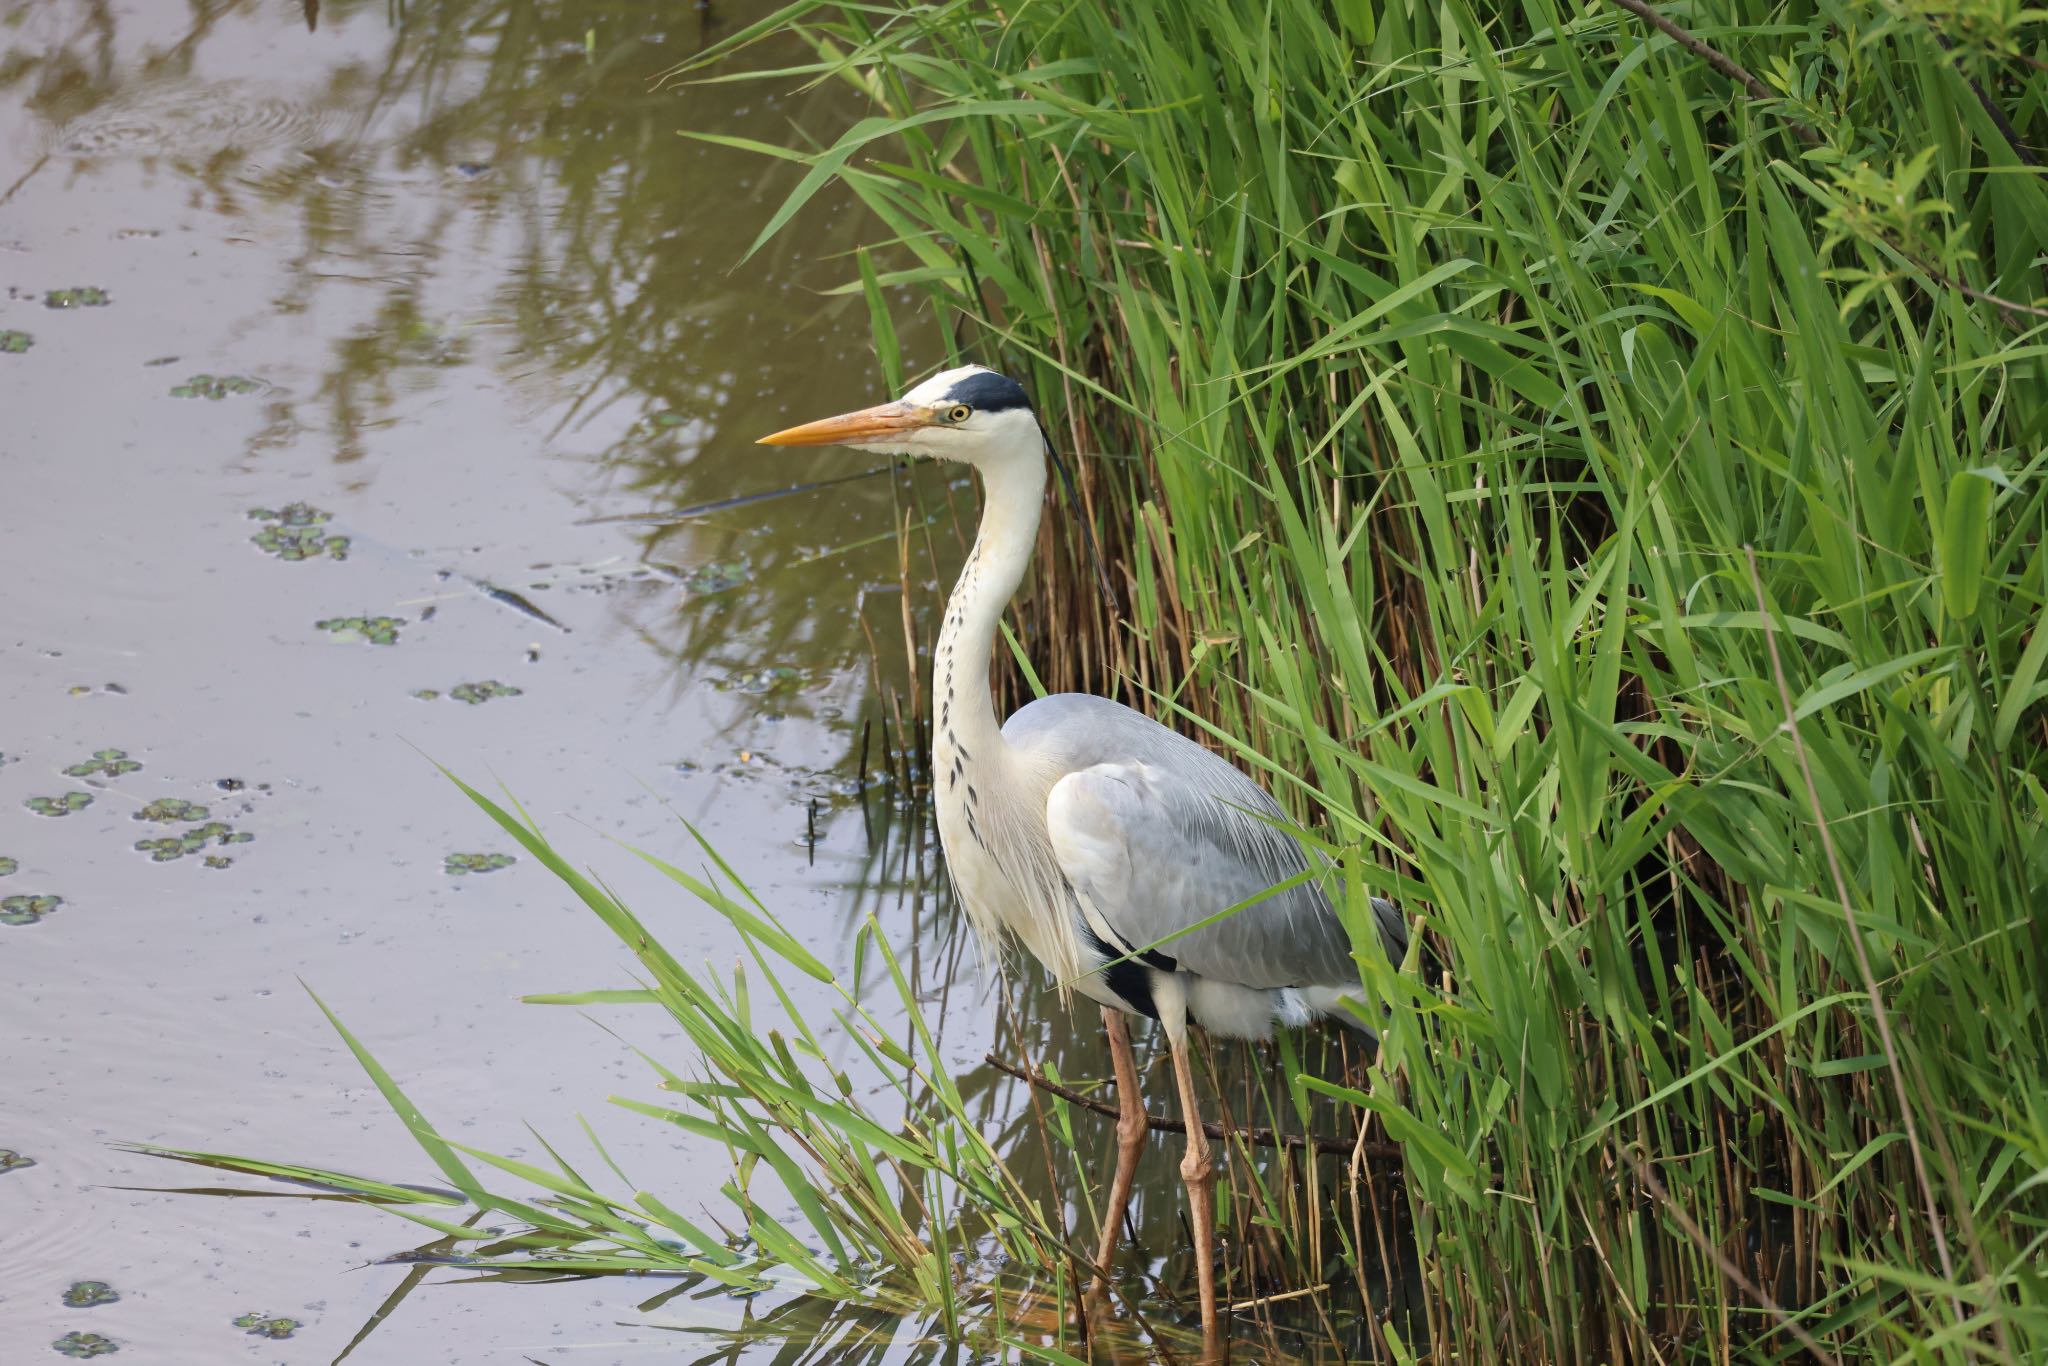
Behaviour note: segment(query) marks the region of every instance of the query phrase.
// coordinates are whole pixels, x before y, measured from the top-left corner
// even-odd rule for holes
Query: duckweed
[[[55,894],[36,894],[32,895],[15,895],[0,899],[0,925],[20,926],[33,924],[59,908],[65,899]]]
[[[755,695],[792,691],[802,686],[808,677],[803,670],[790,666],[779,665],[739,671],[714,684],[719,690]]]
[[[385,616],[331,617],[315,623],[316,628],[328,632],[339,641],[364,641],[378,645],[389,645],[397,643],[399,630],[405,623],[405,619]]]
[[[34,1159],[12,1149],[0,1149],[0,1175],[37,1165]]]
[[[97,1333],[86,1333],[73,1331],[51,1342],[53,1349],[65,1356],[84,1359],[111,1354],[120,1350],[115,1341]]]
[[[0,856],[0,877],[8,876],[18,871],[20,862],[12,857]]]
[[[52,817],[63,817],[90,806],[94,797],[89,793],[73,791],[53,797],[29,797],[23,805],[37,814]]]
[[[133,846],[136,850],[149,853],[154,862],[167,862],[200,852],[212,844],[227,845],[251,842],[255,837],[249,832],[239,832],[222,822],[211,821],[175,835],[139,840]],[[205,860],[208,867],[227,867],[232,861],[224,858],[216,863],[213,856]]]
[[[684,585],[692,594],[705,595],[728,591],[747,583],[751,576],[750,566],[742,561],[706,563],[698,566],[685,577]]]
[[[266,386],[259,381],[239,375],[217,376],[206,374],[199,374],[191,377],[183,384],[174,387],[169,391],[171,396],[182,398],[203,398],[211,400],[220,400],[232,395],[244,395],[262,391]]]
[[[90,1308],[118,1302],[121,1296],[105,1282],[93,1280],[76,1281],[63,1293],[62,1302],[66,1307],[81,1308]]]
[[[45,308],[54,309],[68,309],[82,307],[104,307],[111,303],[110,297],[102,288],[89,286],[47,290],[44,297]]]
[[[281,1340],[292,1337],[301,1325],[298,1320],[283,1316],[271,1316],[259,1312],[242,1314],[231,1321],[233,1325],[246,1331],[249,1335]]]
[[[11,354],[25,353],[35,343],[32,335],[23,331],[8,329],[0,331],[0,353]]]
[[[113,778],[141,770],[144,765],[129,757],[123,749],[105,748],[94,752],[90,757],[64,769],[65,775],[81,778],[97,775]]]
[[[428,701],[438,700],[441,696],[440,691],[433,689],[419,689],[413,691],[410,695],[417,700]]]
[[[333,515],[303,502],[293,502],[279,509],[257,508],[249,510],[249,518],[267,523],[251,540],[265,552],[285,561],[302,561],[323,556],[337,560],[345,560],[351,542],[347,536],[327,536],[321,529]]]
[[[478,705],[495,697],[521,696],[522,689],[491,679],[476,682],[462,683],[450,690],[449,697],[469,705]]]
[[[159,798],[148,803],[134,813],[133,819],[165,823],[198,821],[206,819],[210,813],[206,806],[177,798]]]
[[[510,866],[516,862],[515,856],[499,853],[454,853],[446,856],[445,871],[451,875],[461,875],[471,873],[487,873]]]

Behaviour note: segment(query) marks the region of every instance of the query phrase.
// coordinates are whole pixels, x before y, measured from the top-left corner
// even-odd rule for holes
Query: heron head
[[[759,444],[782,446],[843,445],[890,455],[947,459],[989,469],[1021,460],[1043,461],[1045,446],[1041,427],[1022,386],[1010,378],[980,366],[965,366],[934,375],[896,401],[796,426],[759,439]]]

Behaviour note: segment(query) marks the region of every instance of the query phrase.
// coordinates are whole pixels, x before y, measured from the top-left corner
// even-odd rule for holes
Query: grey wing
[[[1275,824],[1282,814],[1265,792],[1230,765],[1190,745],[1201,758],[1179,773],[1171,763],[1103,762],[1069,773],[1054,785],[1047,801],[1047,824],[1056,857],[1093,931],[1119,953],[1145,948],[1309,870],[1309,858],[1300,845]],[[1182,967],[1204,977],[1256,988],[1346,984],[1358,980],[1347,936],[1318,881],[1312,880],[1257,901],[1209,926],[1174,937],[1158,949]],[[1392,905],[1377,905],[1383,937],[1401,921]]]

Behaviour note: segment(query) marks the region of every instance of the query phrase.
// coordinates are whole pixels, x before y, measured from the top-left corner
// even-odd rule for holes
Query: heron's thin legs
[[[1117,1158],[1115,1172],[1102,1218],[1100,1238],[1095,1261],[1097,1272],[1092,1289],[1098,1293],[1107,1290],[1107,1271],[1112,1265],[1121,1237],[1124,1218],[1148,1128],[1132,1046],[1124,1013],[1112,1007],[1103,1007],[1102,1013],[1115,1071],[1119,1113],[1116,1126]]]
[[[1194,1078],[1184,1030],[1169,1030],[1172,1061],[1187,1129],[1187,1147],[1180,1171],[1188,1190],[1195,1247],[1205,1355],[1214,1356],[1220,1344],[1214,1269],[1214,1165],[1194,1086]]]

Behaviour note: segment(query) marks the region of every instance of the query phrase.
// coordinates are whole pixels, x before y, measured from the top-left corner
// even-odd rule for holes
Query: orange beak
[[[757,443],[778,446],[819,446],[856,442],[897,435],[935,425],[926,409],[898,402],[892,402],[785,429],[759,439]]]

